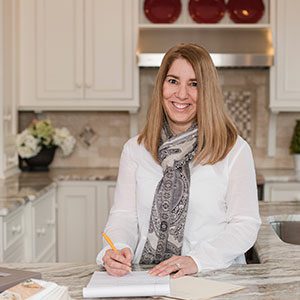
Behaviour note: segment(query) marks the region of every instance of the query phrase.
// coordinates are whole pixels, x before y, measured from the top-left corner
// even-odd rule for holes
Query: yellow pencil
[[[115,253],[119,254],[118,250],[117,249],[109,237],[103,232],[102,235],[103,237],[110,246]]]

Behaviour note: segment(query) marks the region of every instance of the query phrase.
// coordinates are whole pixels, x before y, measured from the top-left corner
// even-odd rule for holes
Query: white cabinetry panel
[[[296,0],[276,0],[274,2],[272,27],[274,41],[275,55],[275,63],[273,67],[271,67],[271,93],[270,106],[273,111],[300,111],[300,76],[298,75],[300,67],[300,61],[298,58],[300,51],[300,41],[298,37],[300,25],[300,20],[298,12],[300,11],[300,1]]]
[[[104,0],[100,1],[96,0],[87,0],[85,3],[86,12],[85,25],[85,41],[86,49],[85,53],[86,71],[86,78],[85,83],[86,87],[85,98],[90,99],[95,99],[99,98],[104,99],[129,99],[133,97],[133,88],[132,84],[133,80],[134,60],[132,55],[135,51],[133,40],[134,31],[132,13],[133,7],[131,1],[125,0]]]
[[[37,33],[37,90],[37,97],[41,99],[69,98],[78,99],[83,98],[83,90],[82,86],[83,78],[83,20],[82,16],[83,8],[83,0],[40,0],[36,2],[37,15],[37,21],[36,25]]]
[[[300,183],[296,182],[291,182],[279,183],[275,182],[273,183],[265,183],[264,188],[264,201],[300,201]]]
[[[116,182],[108,181],[95,182],[89,181],[59,182],[57,195],[58,199],[58,262],[87,262],[94,263],[97,255],[102,246],[102,239],[101,234],[106,223],[113,190]]]
[[[17,172],[18,172],[18,157],[15,145],[16,130],[17,124],[16,91],[17,93],[16,82],[16,55],[17,51],[16,34],[16,19],[14,13],[16,2],[15,0],[5,0],[0,2],[0,80],[0,121],[2,125],[0,128],[0,178],[5,178]]]
[[[20,2],[20,14],[21,18],[20,27],[20,87],[19,108],[23,110],[113,110],[127,110],[136,111],[138,107],[138,69],[135,59],[135,54],[137,35],[137,2],[132,0],[28,0]]]
[[[56,262],[56,228],[55,193],[55,189],[53,188],[45,194],[38,199],[34,200],[33,202],[29,202],[26,206],[27,218],[27,233],[26,237],[27,249],[27,261],[38,262],[44,262],[46,257],[46,261]]]

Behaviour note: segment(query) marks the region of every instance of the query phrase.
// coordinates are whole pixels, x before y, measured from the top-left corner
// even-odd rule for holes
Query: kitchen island
[[[277,235],[270,224],[271,221],[300,220],[300,201],[292,202],[259,202],[262,223],[254,249],[260,263],[254,264],[232,266],[226,269],[208,272],[198,275],[210,279],[224,281],[244,286],[245,288],[234,293],[216,297],[216,299],[300,299],[300,245],[289,244],[282,241]],[[42,175],[38,173],[23,173],[2,182],[0,194],[0,212],[8,213],[27,202],[39,197],[59,181],[89,180],[93,181],[110,180],[116,180],[117,170],[113,169],[92,169],[88,168],[79,170],[61,169],[56,169]],[[32,270],[41,272],[44,280],[53,281],[58,284],[68,286],[70,294],[74,299],[82,299],[82,288],[87,285],[93,272],[99,268],[95,264],[79,263],[9,263],[0,266]]]
[[[269,222],[271,219],[278,218],[282,220],[287,219],[291,220],[300,216],[300,203],[294,202],[288,203],[260,203],[260,210],[262,218],[262,224],[255,247],[260,263],[256,264],[240,265],[232,266],[226,269],[208,272],[198,275],[210,279],[223,281],[244,286],[245,288],[239,291],[229,294],[217,297],[215,299],[292,299],[300,299],[300,245],[294,245],[285,243],[279,239]],[[93,272],[99,268],[94,264],[74,263],[53,263],[25,264],[14,263],[10,264],[4,264],[1,266],[25,269],[41,272],[44,280],[54,281],[58,284],[68,286],[70,294],[74,299],[82,299],[82,288],[87,285]]]

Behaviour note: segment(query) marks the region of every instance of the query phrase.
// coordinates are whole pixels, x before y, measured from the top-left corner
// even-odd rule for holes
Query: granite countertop
[[[260,299],[284,299],[289,300],[300,299],[300,245],[294,245],[285,243],[279,239],[269,223],[270,220],[300,220],[300,202],[268,203],[261,202],[260,205],[260,211],[262,219],[262,224],[255,247],[260,263],[258,264],[238,265],[232,266],[226,269],[208,272],[199,275],[206,278],[228,282],[244,286],[245,288],[236,292],[214,298],[215,299],[239,299],[243,300]],[[16,263],[1,265],[8,267],[32,270],[41,272],[44,280],[54,281],[59,284],[68,286],[70,294],[74,299],[82,299],[82,288],[87,285],[93,272],[99,268],[95,264],[74,263],[54,263],[24,264]]]
[[[0,180],[0,216],[4,216],[18,207],[29,201],[33,201],[44,194],[50,189],[56,186],[58,181],[92,181],[115,180],[117,179],[117,175],[118,169],[114,168],[56,168],[51,170],[48,172],[23,172],[10,177],[5,180]]]

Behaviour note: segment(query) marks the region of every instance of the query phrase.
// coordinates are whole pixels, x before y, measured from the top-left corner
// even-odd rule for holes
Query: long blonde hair
[[[237,138],[237,129],[227,114],[225,108],[222,94],[216,69],[209,54],[203,47],[190,43],[177,45],[168,50],[164,57],[156,78],[155,84],[149,109],[148,110],[146,124],[138,138],[138,144],[143,143],[146,148],[151,154],[156,161],[158,161],[158,150],[163,122],[164,112],[162,104],[163,102],[163,85],[168,72],[172,64],[176,59],[181,58],[185,59],[193,67],[198,84],[197,86],[198,90],[197,109],[196,117],[198,126],[198,149],[194,161],[195,163],[208,164],[213,164],[223,159],[228,153],[233,146]]]

